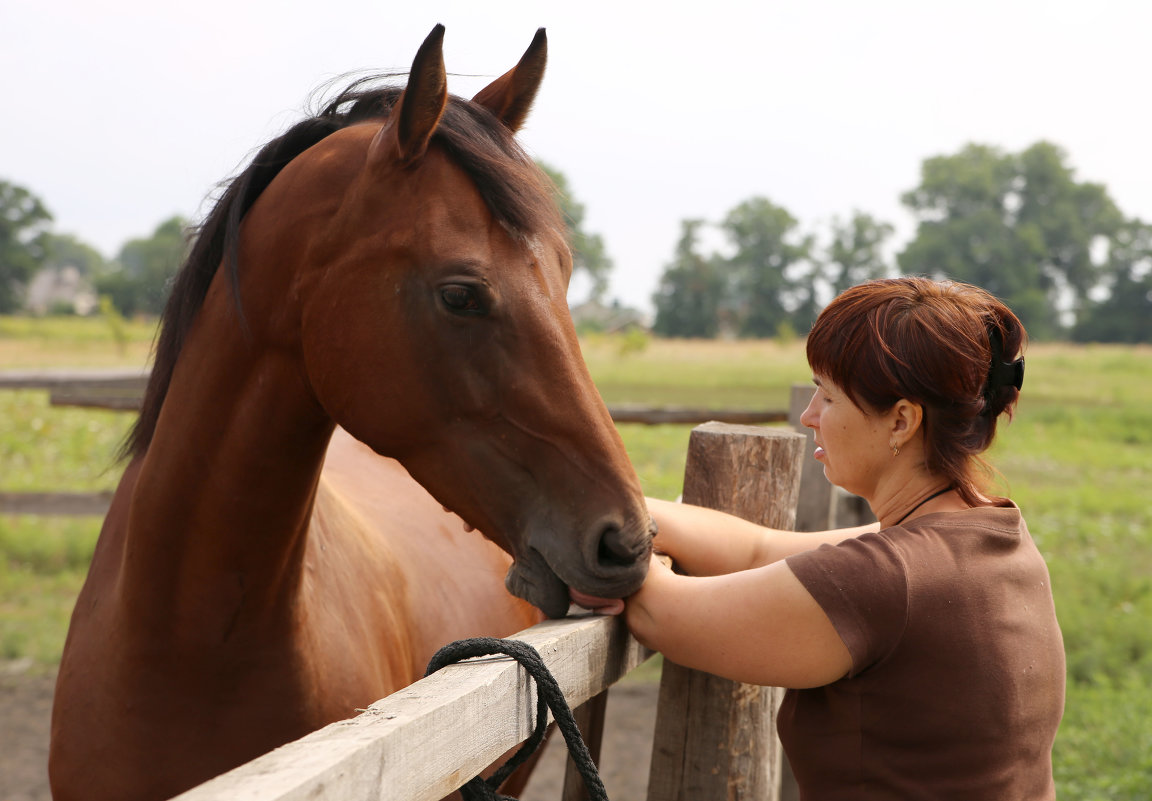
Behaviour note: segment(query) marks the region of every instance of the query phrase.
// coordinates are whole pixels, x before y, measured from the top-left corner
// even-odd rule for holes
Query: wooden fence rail
[[[76,406],[123,411],[137,411],[149,374],[138,369],[62,370],[22,370],[0,371],[0,389],[33,389],[49,391],[51,405]],[[663,424],[698,424],[711,421],[735,424],[758,424],[788,422],[795,430],[804,431],[798,420],[812,392],[807,384],[792,386],[789,411],[753,409],[714,409],[703,407],[648,407],[633,405],[609,405],[609,411],[616,423]],[[796,521],[797,530],[817,530],[831,527],[853,525],[873,518],[860,499],[832,487],[824,478],[819,463],[807,458],[804,463],[801,498]],[[81,493],[62,491],[32,492],[0,492],[0,514],[24,515],[102,516],[108,511],[111,492]],[[808,431],[808,446],[813,443]]]
[[[340,801],[351,799],[386,799],[390,801],[434,801],[449,794],[532,734],[536,704],[535,686],[524,670],[509,657],[485,657],[451,665],[375,703],[356,718],[332,724],[176,797],[181,801]],[[586,614],[540,624],[513,637],[536,647],[573,708],[596,696],[651,655],[628,634],[620,619]]]
[[[0,514],[7,515],[61,516],[104,516],[109,509],[113,495],[111,491],[89,493],[71,492],[0,492]]]
[[[0,389],[25,390],[48,390],[50,404],[54,406],[72,406],[122,411],[137,411],[148,379],[148,370],[131,369],[61,369],[0,371]],[[626,404],[609,405],[609,412],[616,423],[653,425],[666,424],[690,425],[714,421],[737,424],[780,423],[788,420],[788,411],[756,409],[715,409],[704,407],[654,407]],[[103,516],[109,507],[112,493],[34,492],[0,492],[0,514],[82,516]]]
[[[0,389],[39,389],[50,391],[50,404],[130,411],[138,410],[149,373],[138,369],[62,370],[30,370],[0,371]],[[615,422],[651,425],[670,424],[696,424],[713,421],[741,424],[784,422],[788,419],[788,410],[744,409],[717,409],[705,407],[670,406],[655,407],[633,404],[609,404],[609,410]]]

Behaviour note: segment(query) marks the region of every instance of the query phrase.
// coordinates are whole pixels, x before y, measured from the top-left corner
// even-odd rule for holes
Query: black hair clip
[[[1012,385],[1019,391],[1022,387],[1024,372],[1024,359],[1022,358],[1010,363],[1002,362],[993,365],[989,377],[989,387],[993,393],[1005,386]]]
[[[990,401],[996,397],[1002,388],[1009,385],[1013,386],[1018,390],[1022,389],[1025,365],[1023,357],[1012,362],[1003,362],[1003,343],[999,329],[995,327],[990,327],[988,332],[992,353],[992,360],[989,371],[984,394],[986,401],[984,414],[990,413]]]

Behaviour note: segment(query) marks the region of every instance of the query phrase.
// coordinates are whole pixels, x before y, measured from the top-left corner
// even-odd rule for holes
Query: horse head
[[[638,589],[646,573],[652,526],[637,477],[583,361],[565,297],[573,263],[550,184],[512,137],[526,117],[545,70],[546,40],[541,29],[520,62],[469,101],[448,95],[442,52],[443,28],[438,26],[419,49],[405,90],[374,98],[381,115],[335,132],[289,163],[248,212],[240,251],[241,263],[263,265],[244,274],[244,307],[259,307],[266,335],[299,353],[310,390],[329,417],[378,453],[397,459],[435,498],[514,556],[506,581],[509,590],[555,617],[567,613],[571,590],[602,598],[620,598]],[[258,269],[292,272],[283,290],[269,295]]]

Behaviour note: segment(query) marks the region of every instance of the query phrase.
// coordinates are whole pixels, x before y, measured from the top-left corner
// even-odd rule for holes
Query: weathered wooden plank
[[[331,725],[178,796],[179,801],[341,801],[352,798],[397,801],[436,801],[460,786],[531,734],[535,705],[534,683],[517,663],[506,657],[485,657],[448,667],[374,704],[358,717]],[[544,622],[513,637],[535,646],[573,707],[593,697],[652,655],[629,635],[621,619],[583,614],[561,620]]]
[[[608,408],[614,422],[619,423],[634,423],[650,425],[669,424],[697,424],[713,421],[737,424],[754,424],[787,422],[788,416],[787,411],[755,409],[719,409],[695,407],[652,407],[633,405],[618,405],[609,404]]]
[[[48,390],[50,394],[50,404],[56,406],[72,406],[133,411],[138,410],[149,376],[148,369],[132,368],[102,368],[82,369],[17,370],[0,371],[0,389],[19,389]]]
[[[112,491],[93,493],[45,492],[28,492],[22,493],[0,492],[0,514],[9,515],[21,515],[102,516],[106,514],[111,503]]]
[[[120,389],[113,389],[106,391],[100,391],[88,389],[73,388],[50,391],[49,402],[51,406],[64,406],[102,409],[116,411],[139,411],[142,401],[142,391],[128,393]]]
[[[67,368],[62,369],[12,370],[0,371],[0,389],[49,389],[82,388],[86,389],[103,388],[136,388],[142,391],[148,380],[149,370],[139,368]]]
[[[608,406],[609,412],[615,423],[651,425],[684,425],[715,421],[746,424],[775,423],[787,421],[787,414],[781,411],[764,410],[718,409],[667,407],[634,407]],[[135,411],[139,409],[143,392],[101,391],[74,384],[67,388],[53,391],[51,397],[51,404],[129,411]]]
[[[693,801],[703,799],[774,801],[779,795],[782,750],[775,732],[775,716],[782,690],[739,683],[664,661],[648,790],[649,801]],[[710,423],[692,431],[685,475],[683,502],[719,509],[775,528],[792,528],[799,489],[804,436],[786,430]]]
[[[51,401],[53,405],[83,407],[130,411],[138,410],[149,375],[148,369],[130,368],[98,368],[86,369],[0,370],[0,389],[46,389],[52,392]],[[630,404],[613,404],[608,407],[613,420],[618,423],[655,425],[666,424],[697,424],[714,421],[738,424],[760,424],[788,422],[788,411],[759,409],[717,409],[702,407],[654,407]]]

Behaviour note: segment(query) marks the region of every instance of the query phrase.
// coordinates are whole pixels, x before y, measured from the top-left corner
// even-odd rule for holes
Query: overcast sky
[[[739,202],[759,194],[786,208],[810,231],[859,209],[890,221],[905,238],[914,228],[898,197],[916,185],[922,160],[978,142],[1016,151],[1044,138],[1064,147],[1079,179],[1104,182],[1124,213],[1152,221],[1152,53],[1152,3],[1142,0],[838,1],[650,3],[630,2],[418,2],[405,6],[385,0],[198,0],[186,3],[126,0],[5,0],[0,5],[0,82],[4,109],[0,133],[0,178],[29,188],[55,216],[54,230],[75,234],[111,257],[127,239],[146,235],[173,213],[197,219],[214,184],[238,170],[257,147],[297,120],[315,90],[337,76],[356,71],[406,70],[419,44],[437,21],[446,24],[445,55],[451,92],[468,97],[516,62],[539,26],[548,28],[550,58],[547,76],[522,140],[532,154],[562,171],[587,211],[585,229],[602,235],[615,266],[609,295],[646,308],[686,217],[718,221]]]

